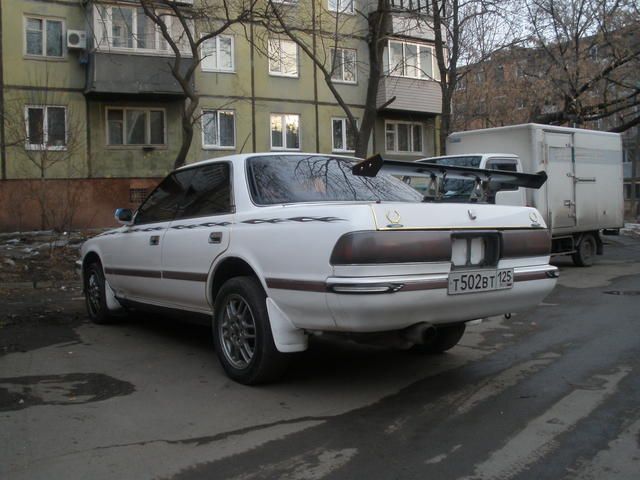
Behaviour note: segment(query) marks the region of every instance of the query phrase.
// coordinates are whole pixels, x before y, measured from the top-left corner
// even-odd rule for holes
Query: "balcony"
[[[87,75],[87,82],[85,92],[88,96],[94,96],[114,94],[125,95],[137,95],[152,94],[157,96],[184,97],[183,90],[173,76],[170,69],[170,64],[175,60],[171,57],[154,55],[124,55],[115,53],[95,51],[90,54]],[[183,58],[181,70],[185,72],[193,62],[192,58]]]
[[[439,84],[432,80],[419,79],[391,76],[381,78],[378,93],[376,105],[378,109],[395,96],[395,100],[390,104],[384,107],[384,110],[406,111],[413,112],[433,114],[440,114],[442,111],[442,96]]]

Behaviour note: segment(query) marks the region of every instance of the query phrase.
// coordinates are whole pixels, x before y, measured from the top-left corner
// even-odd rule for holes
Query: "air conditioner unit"
[[[87,36],[86,31],[74,30],[67,30],[67,48],[72,49],[86,49],[87,45]]]

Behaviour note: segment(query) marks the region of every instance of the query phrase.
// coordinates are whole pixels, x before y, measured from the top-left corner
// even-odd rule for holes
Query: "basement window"
[[[129,188],[129,202],[136,205],[140,205],[144,201],[148,195],[148,189],[144,188]]]

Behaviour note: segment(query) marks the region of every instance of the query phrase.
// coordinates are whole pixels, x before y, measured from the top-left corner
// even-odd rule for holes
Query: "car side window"
[[[232,209],[231,190],[230,167],[228,163],[216,163],[198,167],[193,169],[193,176],[179,207],[177,217],[182,219],[230,213]]]
[[[187,170],[175,172],[165,178],[144,202],[138,210],[135,219],[135,224],[144,224],[169,221],[174,219],[180,203],[193,175],[193,169],[187,169]]]

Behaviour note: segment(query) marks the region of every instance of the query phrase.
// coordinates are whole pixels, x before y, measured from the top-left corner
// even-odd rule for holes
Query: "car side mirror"
[[[131,210],[126,208],[117,208],[115,212],[114,216],[118,223],[125,225],[131,225],[133,222],[133,214]]]

